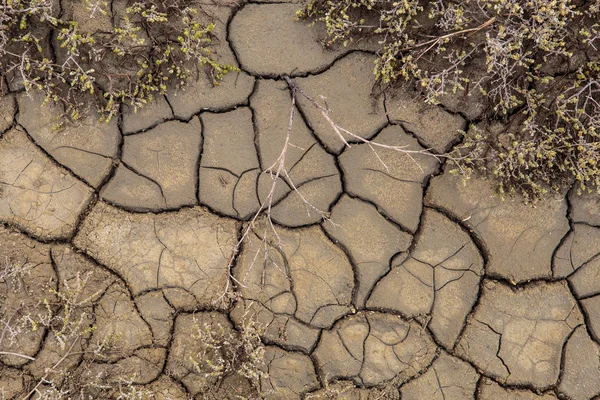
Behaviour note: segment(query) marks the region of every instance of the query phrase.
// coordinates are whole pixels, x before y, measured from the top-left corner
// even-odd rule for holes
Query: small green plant
[[[358,37],[372,36],[378,39],[380,46],[374,70],[380,84],[387,85],[403,80],[412,82],[428,103],[437,104],[447,96],[482,94],[488,107],[478,131],[466,134],[468,144],[479,153],[472,157],[465,156],[468,146],[461,146],[462,157],[457,157],[456,170],[467,174],[479,169],[496,177],[500,194],[523,194],[526,200],[534,201],[552,191],[562,191],[576,182],[579,192],[600,190],[600,141],[598,135],[600,128],[599,110],[600,96],[600,0],[578,2],[571,0],[484,0],[434,1],[416,0],[394,1],[372,0],[313,0],[297,15],[325,24],[328,35],[327,45],[340,42],[345,46]],[[487,128],[498,121],[505,124],[502,141]],[[485,140],[488,148],[482,153],[478,143]]]
[[[210,49],[214,28],[213,23],[203,24],[199,21],[202,6],[196,1],[171,1],[151,0],[127,1],[122,13],[114,13],[106,0],[70,1],[72,7],[84,7],[87,13],[85,17],[105,22],[103,28],[92,32],[83,30],[79,24],[85,21],[62,19],[53,0],[8,0],[0,3],[0,75],[29,90],[35,89],[44,92],[47,100],[64,106],[64,121],[78,119],[93,104],[106,121],[118,113],[120,104],[125,103],[136,109],[151,101],[154,96],[166,93],[169,87],[184,85],[197,68],[206,68],[216,82],[236,67],[219,63],[214,60]]]

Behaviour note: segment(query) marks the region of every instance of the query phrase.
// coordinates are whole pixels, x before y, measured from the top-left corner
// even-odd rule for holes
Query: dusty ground
[[[196,331],[205,327],[234,336],[256,321],[264,344],[264,373],[255,380],[267,398],[420,399],[591,399],[600,394],[600,199],[596,196],[547,199],[534,208],[517,201],[499,201],[490,182],[475,178],[465,186],[445,169],[444,161],[421,152],[408,154],[362,143],[347,147],[308,99],[298,96],[284,167],[289,177],[278,180],[271,197],[273,229],[264,217],[248,223],[268,198],[273,181],[266,171],[280,157],[289,125],[292,96],[284,75],[316,100],[325,95],[333,120],[353,133],[381,144],[440,154],[459,141],[459,132],[479,113],[477,106],[452,99],[442,106],[423,108],[406,96],[372,95],[374,58],[366,42],[349,49],[326,51],[315,41],[318,32],[292,20],[297,4],[261,2],[219,10],[217,29],[227,38],[217,48],[220,59],[238,65],[243,72],[228,75],[220,86],[212,87],[204,78],[185,92],[173,93],[136,114],[125,108],[120,119],[99,125],[94,116],[60,133],[50,129],[59,111],[39,107],[41,99],[16,92],[0,99],[0,263],[7,272],[0,280],[0,399],[43,396],[86,387],[92,397],[106,385],[122,385],[123,398],[187,399],[224,398],[250,394],[252,380],[235,373],[219,379],[197,367],[198,357],[210,360]],[[44,326],[44,315],[57,316]],[[241,239],[239,255],[233,252]]]

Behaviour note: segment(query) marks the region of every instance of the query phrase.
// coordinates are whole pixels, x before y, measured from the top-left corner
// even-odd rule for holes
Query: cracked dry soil
[[[275,233],[259,218],[242,246],[229,275],[228,264],[238,240],[268,195],[271,179],[266,171],[279,157],[289,124],[291,93],[283,77],[288,76],[311,97],[326,96],[334,121],[355,134],[384,144],[442,153],[460,142],[459,130],[478,117],[477,106],[458,98],[424,108],[406,96],[383,93],[373,97],[372,44],[363,41],[353,48],[325,50],[317,43],[318,29],[291,20],[299,4],[283,2],[251,2],[220,7],[216,30],[225,38],[216,46],[219,59],[241,67],[216,88],[202,78],[186,91],[172,92],[136,114],[124,107],[120,119],[99,125],[94,115],[58,134],[50,128],[59,110],[40,106],[41,99],[17,91],[0,98],[0,258],[29,271],[16,279],[0,280],[0,317],[19,312],[43,313],[43,303],[79,284],[79,307],[96,328],[67,349],[49,329],[23,330],[9,347],[0,337],[0,399],[23,399],[40,380],[39,391],[65,377],[49,376],[48,368],[61,361],[64,370],[86,367],[84,378],[126,376],[134,387],[150,391],[155,399],[207,399],[215,381],[195,371],[189,357],[199,345],[189,334],[198,322],[230,331],[241,329],[249,316],[261,323],[268,375],[259,384],[269,399],[569,399],[600,398],[600,198],[568,195],[543,201],[534,209],[517,201],[499,201],[490,182],[477,178],[465,185],[446,171],[444,163],[424,154],[408,155],[355,142],[347,148],[309,101],[298,96],[286,159],[287,179],[280,178],[272,199],[271,215]],[[249,387],[242,376],[226,379],[211,398],[235,398]],[[91,346],[108,338],[116,351],[99,360],[89,356]],[[234,289],[238,296],[223,302],[223,293]],[[329,221],[317,209],[331,214]]]

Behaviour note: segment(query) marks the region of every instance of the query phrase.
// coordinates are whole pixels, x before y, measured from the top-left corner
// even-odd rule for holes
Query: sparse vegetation
[[[552,191],[562,191],[576,181],[579,192],[597,190],[600,183],[600,142],[599,138],[600,64],[600,2],[567,0],[465,0],[455,1],[312,0],[298,15],[324,24],[328,32],[327,44],[340,43],[346,45],[358,38],[373,36],[379,41],[378,59],[374,68],[376,76],[384,86],[405,80],[413,83],[428,103],[443,102],[446,96],[467,96],[480,92],[486,101],[486,114],[466,135],[472,156],[460,157],[453,163],[467,176],[477,169],[498,178],[500,195],[522,193],[526,200],[534,201]],[[503,123],[504,129],[488,129],[496,121]]]
[[[214,381],[214,386],[217,393],[225,378],[237,375],[245,378],[250,382],[253,392],[250,398],[262,398],[261,380],[268,377],[265,359],[265,347],[260,337],[265,331],[254,320],[247,318],[239,332],[218,324],[216,326],[208,324],[201,325],[195,320],[193,338],[201,344],[201,350],[196,354],[190,355],[190,359],[194,367],[195,372]]]
[[[109,2],[104,0],[69,1],[61,6],[51,0],[9,0],[0,3],[0,76],[6,77],[13,86],[43,92],[47,100],[64,106],[64,122],[77,119],[90,108],[101,113],[104,120],[117,115],[120,104],[125,103],[136,109],[151,101],[154,96],[166,93],[169,87],[184,86],[188,78],[200,68],[206,68],[216,82],[236,67],[219,63],[214,60],[210,48],[214,26],[203,10],[199,2],[150,0],[117,2],[109,7]],[[62,16],[69,7],[84,11],[72,19]],[[93,29],[83,27],[91,22]]]
[[[55,280],[36,270],[37,265],[31,262],[19,263],[8,257],[0,262],[0,357],[4,357],[0,366],[0,380],[2,376],[2,367],[9,365],[21,365],[23,375],[28,377],[18,398],[43,400],[86,399],[149,400],[159,398],[171,398],[158,396],[147,386],[139,385],[139,373],[119,361],[131,356],[122,346],[120,335],[128,332],[96,335],[103,329],[98,325],[96,309],[99,301],[116,283],[107,283],[107,287],[98,289],[98,283],[104,280],[93,271],[74,274],[72,278],[57,285]],[[238,376],[248,381],[250,386],[231,398],[257,399],[264,398],[260,381],[268,377],[265,361],[265,347],[260,338],[264,328],[248,317],[238,330],[217,324],[202,324],[196,320],[188,340],[198,342],[200,352],[186,354],[193,366],[194,372],[212,384],[207,396],[214,390],[215,398],[223,398],[221,387],[226,379]],[[32,344],[41,339],[40,350],[31,355]],[[0,399],[4,399],[4,386],[0,383]],[[32,370],[37,376],[31,376]]]

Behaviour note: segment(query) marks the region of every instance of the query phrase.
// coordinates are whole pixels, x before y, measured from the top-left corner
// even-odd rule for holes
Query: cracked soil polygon
[[[419,104],[418,98],[415,94],[407,93],[395,93],[386,97],[386,109],[388,117],[392,123],[398,123],[418,137],[427,148],[431,148],[439,153],[443,153],[449,150],[451,146],[461,135],[460,131],[465,129],[466,123],[461,116],[449,113],[439,106]]]
[[[479,389],[479,399],[484,400],[555,400],[559,398],[552,393],[538,394],[532,391],[515,389],[508,389],[504,388],[497,383],[490,379],[484,378],[481,383]]]
[[[339,158],[341,167],[344,173],[346,190],[350,194],[372,202],[378,207],[385,216],[399,224],[407,231],[414,232],[417,228],[422,208],[423,185],[426,178],[433,173],[438,165],[438,161],[433,156],[419,153],[424,149],[399,126],[389,126],[382,130],[375,139],[377,143],[389,146],[399,146],[410,153],[403,153],[393,149],[372,147],[367,144],[355,144],[350,148],[345,150]]]
[[[572,190],[569,195],[569,199],[571,203],[571,217],[574,222],[580,222],[596,226],[600,226],[600,197],[598,193],[582,194],[580,195],[576,194],[576,190]]]
[[[198,75],[197,80],[193,80],[189,85],[174,91],[167,96],[176,118],[187,119],[200,112],[206,110],[210,110],[214,111],[228,109],[244,104],[247,100],[254,87],[255,79],[251,76],[244,72],[230,72],[224,76],[222,80],[216,84],[212,81],[211,77],[200,71]]]
[[[217,312],[200,312],[192,314],[182,314],[177,317],[170,351],[166,367],[167,375],[179,380],[191,395],[207,396],[212,395],[216,399],[235,398],[236,393],[242,394],[244,387],[248,385],[247,379],[238,375],[233,376],[233,382],[222,382],[218,388],[215,384],[218,380],[205,365],[218,365],[221,353],[219,348],[213,349],[206,343],[194,338],[198,331],[209,331],[214,332],[216,336],[234,333],[233,328],[225,315]]]
[[[505,284],[493,281],[484,282],[480,301],[457,345],[457,353],[497,380],[512,385],[526,385],[538,389],[548,388],[558,381],[560,371],[562,348],[566,339],[576,327],[583,323],[583,318],[565,282],[542,284],[531,284],[518,289],[513,289]]]
[[[21,128],[16,127],[7,132],[0,140],[0,222],[14,224],[34,236],[45,239],[62,239],[70,237],[74,232],[80,213],[85,209],[92,194],[92,190],[65,170],[55,165],[44,154],[27,136]]]
[[[326,221],[321,225],[336,243],[340,243],[348,252],[355,266],[357,286],[354,301],[355,306],[360,308],[364,307],[366,301],[375,284],[390,268],[390,261],[393,256],[407,250],[412,240],[412,236],[404,232],[377,212],[376,208],[371,204],[343,195],[333,208],[330,221]]]
[[[202,144],[201,124],[198,118],[194,116],[188,124],[177,121],[165,122],[145,132],[125,137],[122,152],[122,162],[117,169],[115,175],[101,191],[101,196],[111,203],[132,209],[157,211],[195,205],[196,201],[195,184],[197,177],[196,167]]]
[[[349,316],[337,322],[332,330],[324,331],[314,354],[315,359],[323,378],[330,379],[342,378],[351,379],[357,384],[371,386],[393,379],[403,382],[415,376],[431,362],[436,352],[436,347],[425,331],[414,322],[408,322],[398,316],[383,313],[365,312]]]
[[[426,209],[424,213],[421,232],[417,235],[416,244],[409,254],[393,261],[391,271],[377,283],[367,303],[369,308],[397,311],[407,316],[414,317],[421,315],[429,315],[428,326],[439,342],[447,348],[452,348],[460,333],[466,317],[471,310],[479,291],[479,284],[483,271],[483,260],[471,238],[454,223],[443,215],[431,209]]]
[[[168,102],[164,96],[160,95],[154,97],[152,101],[151,101],[143,107],[137,109],[133,107],[126,105],[123,106],[122,126],[123,132],[125,135],[146,130],[160,123],[173,118],[173,113]]]
[[[596,272],[599,268],[598,257],[600,254],[600,228],[593,227],[585,224],[575,223],[572,227],[571,231],[567,234],[555,253],[553,261],[553,267],[554,277],[558,278],[569,277],[575,284],[575,291],[578,296],[583,296],[588,295],[600,289],[600,285],[594,279]]]
[[[362,138],[369,138],[373,136],[388,123],[385,113],[383,94],[373,96],[373,89],[376,83],[373,73],[373,63],[377,57],[359,51],[348,55],[339,60],[330,68],[318,75],[295,79],[295,83],[307,94],[323,106],[329,109],[329,117],[341,127]],[[323,118],[321,110],[317,109],[302,95],[298,100],[300,107],[305,114],[309,124],[317,136],[329,151],[337,153],[344,149],[344,143],[329,123]],[[340,131],[346,141],[358,141],[348,134]]]
[[[251,175],[259,170],[259,163],[254,144],[254,134],[251,109],[242,107],[225,113],[202,113],[204,146],[200,163],[199,178],[199,191],[198,195],[201,203],[223,214],[236,217],[246,217],[256,211],[259,205],[256,193],[239,198],[238,190],[245,194],[256,189],[255,176]]]
[[[567,202],[563,199],[547,198],[537,203],[535,208],[519,199],[507,198],[504,202],[495,194],[493,182],[474,176],[465,183],[460,176],[454,176],[447,171],[433,178],[425,198],[425,204],[445,210],[465,224],[484,244],[488,260],[485,270],[489,275],[502,278],[515,283],[542,278],[548,278],[552,276],[551,263],[553,253],[569,229],[567,217]]]
[[[49,289],[56,289],[57,283],[57,277],[51,265],[50,246],[38,243],[22,234],[12,232],[0,226],[0,247],[2,251],[0,261],[0,311],[0,319],[7,321],[17,320],[21,317],[31,314],[44,313],[45,309],[41,303],[45,298],[51,301],[56,300],[56,295],[49,293]],[[32,357],[38,353],[42,345],[45,334],[45,329],[29,330],[27,326],[17,326],[12,330],[5,325],[2,330],[0,345],[0,351],[23,354]],[[21,366],[29,361],[24,358],[4,353],[0,357],[1,365],[12,366]],[[16,273],[8,275],[4,274],[14,268]]]
[[[584,326],[579,326],[568,340],[565,346],[563,373],[558,388],[559,392],[564,394],[574,400],[585,400],[595,398],[600,394],[600,346],[589,337]]]
[[[319,31],[295,20],[298,5],[294,4],[247,4],[234,16],[230,25],[229,38],[231,45],[235,51],[242,67],[252,74],[272,76],[287,74],[301,74],[321,70],[331,63],[339,53],[325,50],[318,41]]]
[[[402,400],[419,400],[423,399],[440,400],[460,400],[473,398],[475,393],[479,376],[473,367],[467,363],[442,352],[429,368],[424,374],[402,386],[401,390]]]
[[[99,115],[94,114],[83,117],[72,126],[67,126],[63,129],[57,129],[62,111],[59,106],[42,106],[44,96],[37,94],[27,94],[23,93],[18,96],[19,112],[17,119],[34,141],[60,163],[70,169],[77,175],[94,187],[98,187],[110,171],[113,161],[117,154],[120,138],[120,134],[115,117],[108,122],[98,122]]]
[[[317,376],[312,362],[308,356],[302,354],[291,352],[287,352],[276,346],[267,346],[265,353],[265,360],[267,367],[268,377],[261,380],[261,389],[268,394],[268,399],[301,399],[303,394],[319,387]]]
[[[289,135],[289,141],[286,148],[286,136],[290,122],[291,104],[291,97],[285,83],[265,80],[257,82],[257,87],[250,100],[250,104],[254,112],[255,127],[257,134],[256,140],[262,169],[276,171],[283,150],[283,165],[285,169],[277,180],[273,201],[272,218],[279,223],[288,226],[300,226],[319,222],[342,191],[341,181],[334,157],[326,152],[312,135],[298,111],[294,109],[293,123]],[[273,184],[273,178],[264,174],[259,182],[259,198],[263,203]]]
[[[268,231],[265,237],[264,233],[268,226],[264,220],[262,227],[251,232],[246,245],[239,259],[234,278],[243,285],[241,292],[244,299],[232,316],[237,323],[242,323],[243,319],[257,314],[259,321],[267,326],[266,336],[269,340],[307,351],[313,347],[317,338],[318,328],[330,328],[336,320],[352,310],[351,297],[354,285],[354,279],[351,265],[345,254],[328,239],[318,226],[296,230],[279,229],[276,236]]]
[[[177,287],[191,294],[199,305],[211,306],[225,290],[228,278],[227,266],[236,237],[236,222],[221,219],[200,208],[183,209],[177,213],[155,214],[128,214],[104,203],[98,203],[87,217],[74,240],[75,245],[115,271],[126,280],[136,295],[150,288]]]
[[[15,100],[14,95],[2,95],[0,92],[0,136],[10,127],[13,122],[13,119],[15,111]]]

